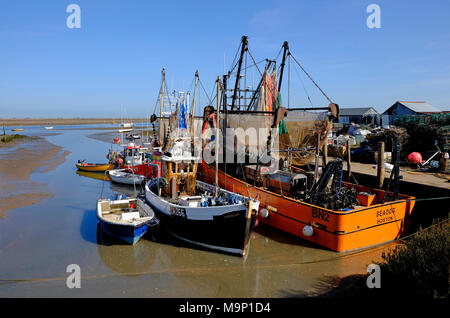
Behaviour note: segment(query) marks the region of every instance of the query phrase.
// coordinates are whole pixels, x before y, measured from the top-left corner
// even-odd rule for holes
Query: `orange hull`
[[[219,186],[228,190],[245,195],[249,193],[251,197],[260,201],[260,209],[265,208],[269,210],[269,217],[263,218],[258,212],[258,220],[263,223],[333,250],[341,252],[358,249],[398,239],[404,230],[404,220],[412,211],[415,202],[413,197],[399,194],[399,200],[379,205],[386,191],[373,189],[344,182],[345,186],[354,188],[359,192],[365,192],[369,190],[376,195],[370,206],[357,208],[349,211],[333,211],[291,198],[283,196],[260,187],[246,186],[245,182],[219,171]],[[215,183],[215,169],[203,162],[199,174],[199,179],[211,183]],[[309,223],[314,229],[313,235],[309,237],[303,235],[302,230]]]

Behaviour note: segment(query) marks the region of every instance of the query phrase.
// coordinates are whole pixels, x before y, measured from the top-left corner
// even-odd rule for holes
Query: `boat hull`
[[[212,250],[243,256],[246,254],[250,235],[254,226],[256,219],[256,215],[243,204],[215,207],[193,207],[173,205],[161,199],[149,189],[147,183],[146,188],[146,201],[151,206],[160,222],[161,228],[177,238],[200,247]],[[171,213],[176,209],[178,213]],[[179,210],[183,210],[182,214]]]
[[[342,252],[368,247],[397,239],[403,234],[405,218],[409,216],[414,206],[414,197],[403,195],[398,200],[348,211],[333,211],[291,198],[283,196],[260,187],[246,186],[245,182],[219,171],[219,186],[230,191],[242,194],[249,192],[252,197],[257,197],[260,202],[260,209],[264,208],[268,210],[268,216],[264,217],[258,212],[258,221],[263,223],[332,250]],[[215,179],[215,169],[203,162],[199,171],[199,180],[210,182]],[[363,191],[375,193],[378,200],[384,196],[385,191],[344,183],[348,187],[356,188],[359,193]],[[313,229],[313,235],[305,237],[303,230],[306,225],[311,225]]]
[[[136,222],[135,221],[128,223],[117,221],[113,221],[104,216],[104,210],[101,205],[106,202],[103,200],[99,200],[97,204],[97,218],[101,225],[102,230],[109,235],[118,239],[128,244],[134,245],[138,242],[145,233],[149,230],[149,226],[157,223],[157,220],[154,215],[153,211],[151,211],[151,215],[147,217]],[[115,203],[127,204],[131,199],[126,199],[112,202]],[[145,203],[142,201],[144,205]]]
[[[131,185],[140,185],[145,179],[145,177],[141,175],[134,175],[130,173],[123,174],[123,173],[118,174],[116,171],[118,170],[110,170],[109,172],[109,176],[112,181],[116,183]],[[122,171],[125,172],[125,170]]]
[[[112,164],[89,164],[85,166],[85,165],[77,163],[76,166],[79,170],[84,171],[97,172],[110,170],[114,169],[114,165]]]
[[[118,225],[104,222],[100,221],[101,226],[103,231],[109,235],[114,237],[128,244],[134,245],[141,239],[143,235],[147,232],[149,225],[147,224],[137,227]]]

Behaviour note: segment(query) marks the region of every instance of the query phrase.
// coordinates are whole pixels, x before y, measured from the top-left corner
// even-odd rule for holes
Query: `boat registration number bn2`
[[[329,213],[324,211],[317,208],[312,208],[312,217],[321,219],[326,222],[329,222]]]

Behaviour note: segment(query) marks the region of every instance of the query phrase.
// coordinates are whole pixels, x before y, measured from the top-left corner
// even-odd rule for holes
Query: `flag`
[[[179,128],[182,129],[187,129],[186,120],[186,106],[184,100],[180,105],[180,109]]]

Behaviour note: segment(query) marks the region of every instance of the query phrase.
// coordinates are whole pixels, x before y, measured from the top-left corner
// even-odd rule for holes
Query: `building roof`
[[[340,108],[339,111],[340,116],[362,116],[372,114],[380,114],[372,107],[365,107],[361,108]]]
[[[406,107],[417,113],[436,112],[440,112],[442,111],[424,101],[397,101],[397,103],[401,104]]]

